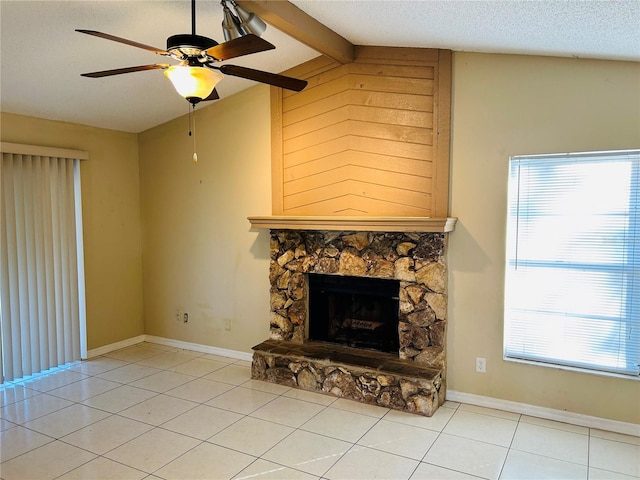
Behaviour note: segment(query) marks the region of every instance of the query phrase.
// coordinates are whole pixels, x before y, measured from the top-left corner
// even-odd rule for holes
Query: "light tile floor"
[[[447,401],[431,418],[427,418],[252,380],[248,362],[148,343],[144,343],[21,382],[0,386],[0,476],[3,480],[24,479],[44,480],[49,479],[317,479],[336,480],[379,479],[606,479],[610,480],[640,478],[640,438]]]

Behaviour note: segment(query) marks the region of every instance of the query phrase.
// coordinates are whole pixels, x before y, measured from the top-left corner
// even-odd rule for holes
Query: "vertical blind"
[[[84,284],[82,250],[79,159],[2,152],[1,237],[0,316],[1,352],[3,382],[26,376],[80,359],[81,332],[80,325],[84,323]]]
[[[504,357],[638,376],[640,366],[640,150],[623,151],[511,157],[510,164],[505,291],[505,326]]]

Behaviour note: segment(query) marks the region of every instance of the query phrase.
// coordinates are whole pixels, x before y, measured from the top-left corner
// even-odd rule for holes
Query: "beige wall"
[[[251,347],[267,338],[269,325],[269,236],[267,231],[252,230],[246,217],[250,215],[267,215],[271,213],[270,178],[270,112],[268,87],[260,85],[210,105],[202,104],[196,109],[197,165],[191,162],[193,146],[185,116],[142,133],[139,137],[142,218],[143,228],[145,321],[147,334],[251,353]],[[188,312],[191,320],[186,324],[176,321],[175,314],[178,308]],[[225,331],[225,321],[231,321],[231,331]]]
[[[448,344],[448,382],[452,390],[631,422],[640,423],[640,382],[502,361],[502,314],[507,168],[508,156],[515,154],[639,147],[640,143],[640,64],[521,56],[456,53],[454,59],[451,214],[460,218],[449,247],[450,297]],[[269,167],[270,161],[269,96],[267,87],[258,86],[197,111],[198,165],[191,164],[192,147],[184,117],[147,131],[139,136],[143,231],[145,320],[148,334],[248,352],[268,335],[268,234],[250,229],[245,216],[270,214]],[[191,320],[187,326],[173,319],[178,308],[190,312]],[[487,374],[475,373],[475,356],[487,358]],[[227,318],[233,323],[231,333],[223,329]]]
[[[0,127],[1,141],[89,151],[89,160],[81,162],[81,171],[87,323],[87,348],[91,349],[128,339],[144,333],[142,309],[142,273],[137,135],[133,134],[17,115],[2,113]]]
[[[541,57],[455,53],[454,58],[452,167],[451,176],[451,215],[460,218],[450,239],[449,252],[450,280],[448,347],[448,387],[453,390],[509,400],[640,424],[640,382],[503,361],[502,356],[504,262],[508,161],[509,155],[640,147],[640,64]],[[476,356],[487,358],[487,374],[475,373]]]

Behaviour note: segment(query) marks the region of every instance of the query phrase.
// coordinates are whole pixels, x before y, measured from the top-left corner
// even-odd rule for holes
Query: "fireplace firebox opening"
[[[399,346],[398,323],[399,297],[399,280],[335,275],[308,274],[309,296],[309,340],[334,343],[357,348],[371,349],[398,355]]]

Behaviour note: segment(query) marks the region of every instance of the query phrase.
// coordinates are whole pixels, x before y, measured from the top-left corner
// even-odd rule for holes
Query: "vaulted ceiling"
[[[262,37],[275,45],[277,49],[234,59],[230,63],[278,73],[323,53],[346,63],[353,45],[371,45],[446,48],[456,51],[542,55],[632,61],[640,61],[640,3],[636,0],[603,1],[589,0],[475,0],[424,0],[420,1],[378,0],[243,0],[237,2],[259,14],[271,25]],[[76,28],[97,30],[164,49],[167,37],[177,33],[189,33],[191,29],[190,2],[186,0],[171,1],[145,0],[53,1],[0,0],[0,111],[134,132],[139,132],[186,113],[188,106],[160,71],[149,71],[98,79],[81,78],[80,73],[159,62],[158,57],[147,51],[74,32]],[[222,41],[222,9],[218,1],[198,0],[197,5],[197,33]],[[255,84],[250,81],[227,76],[217,88],[222,99]]]

